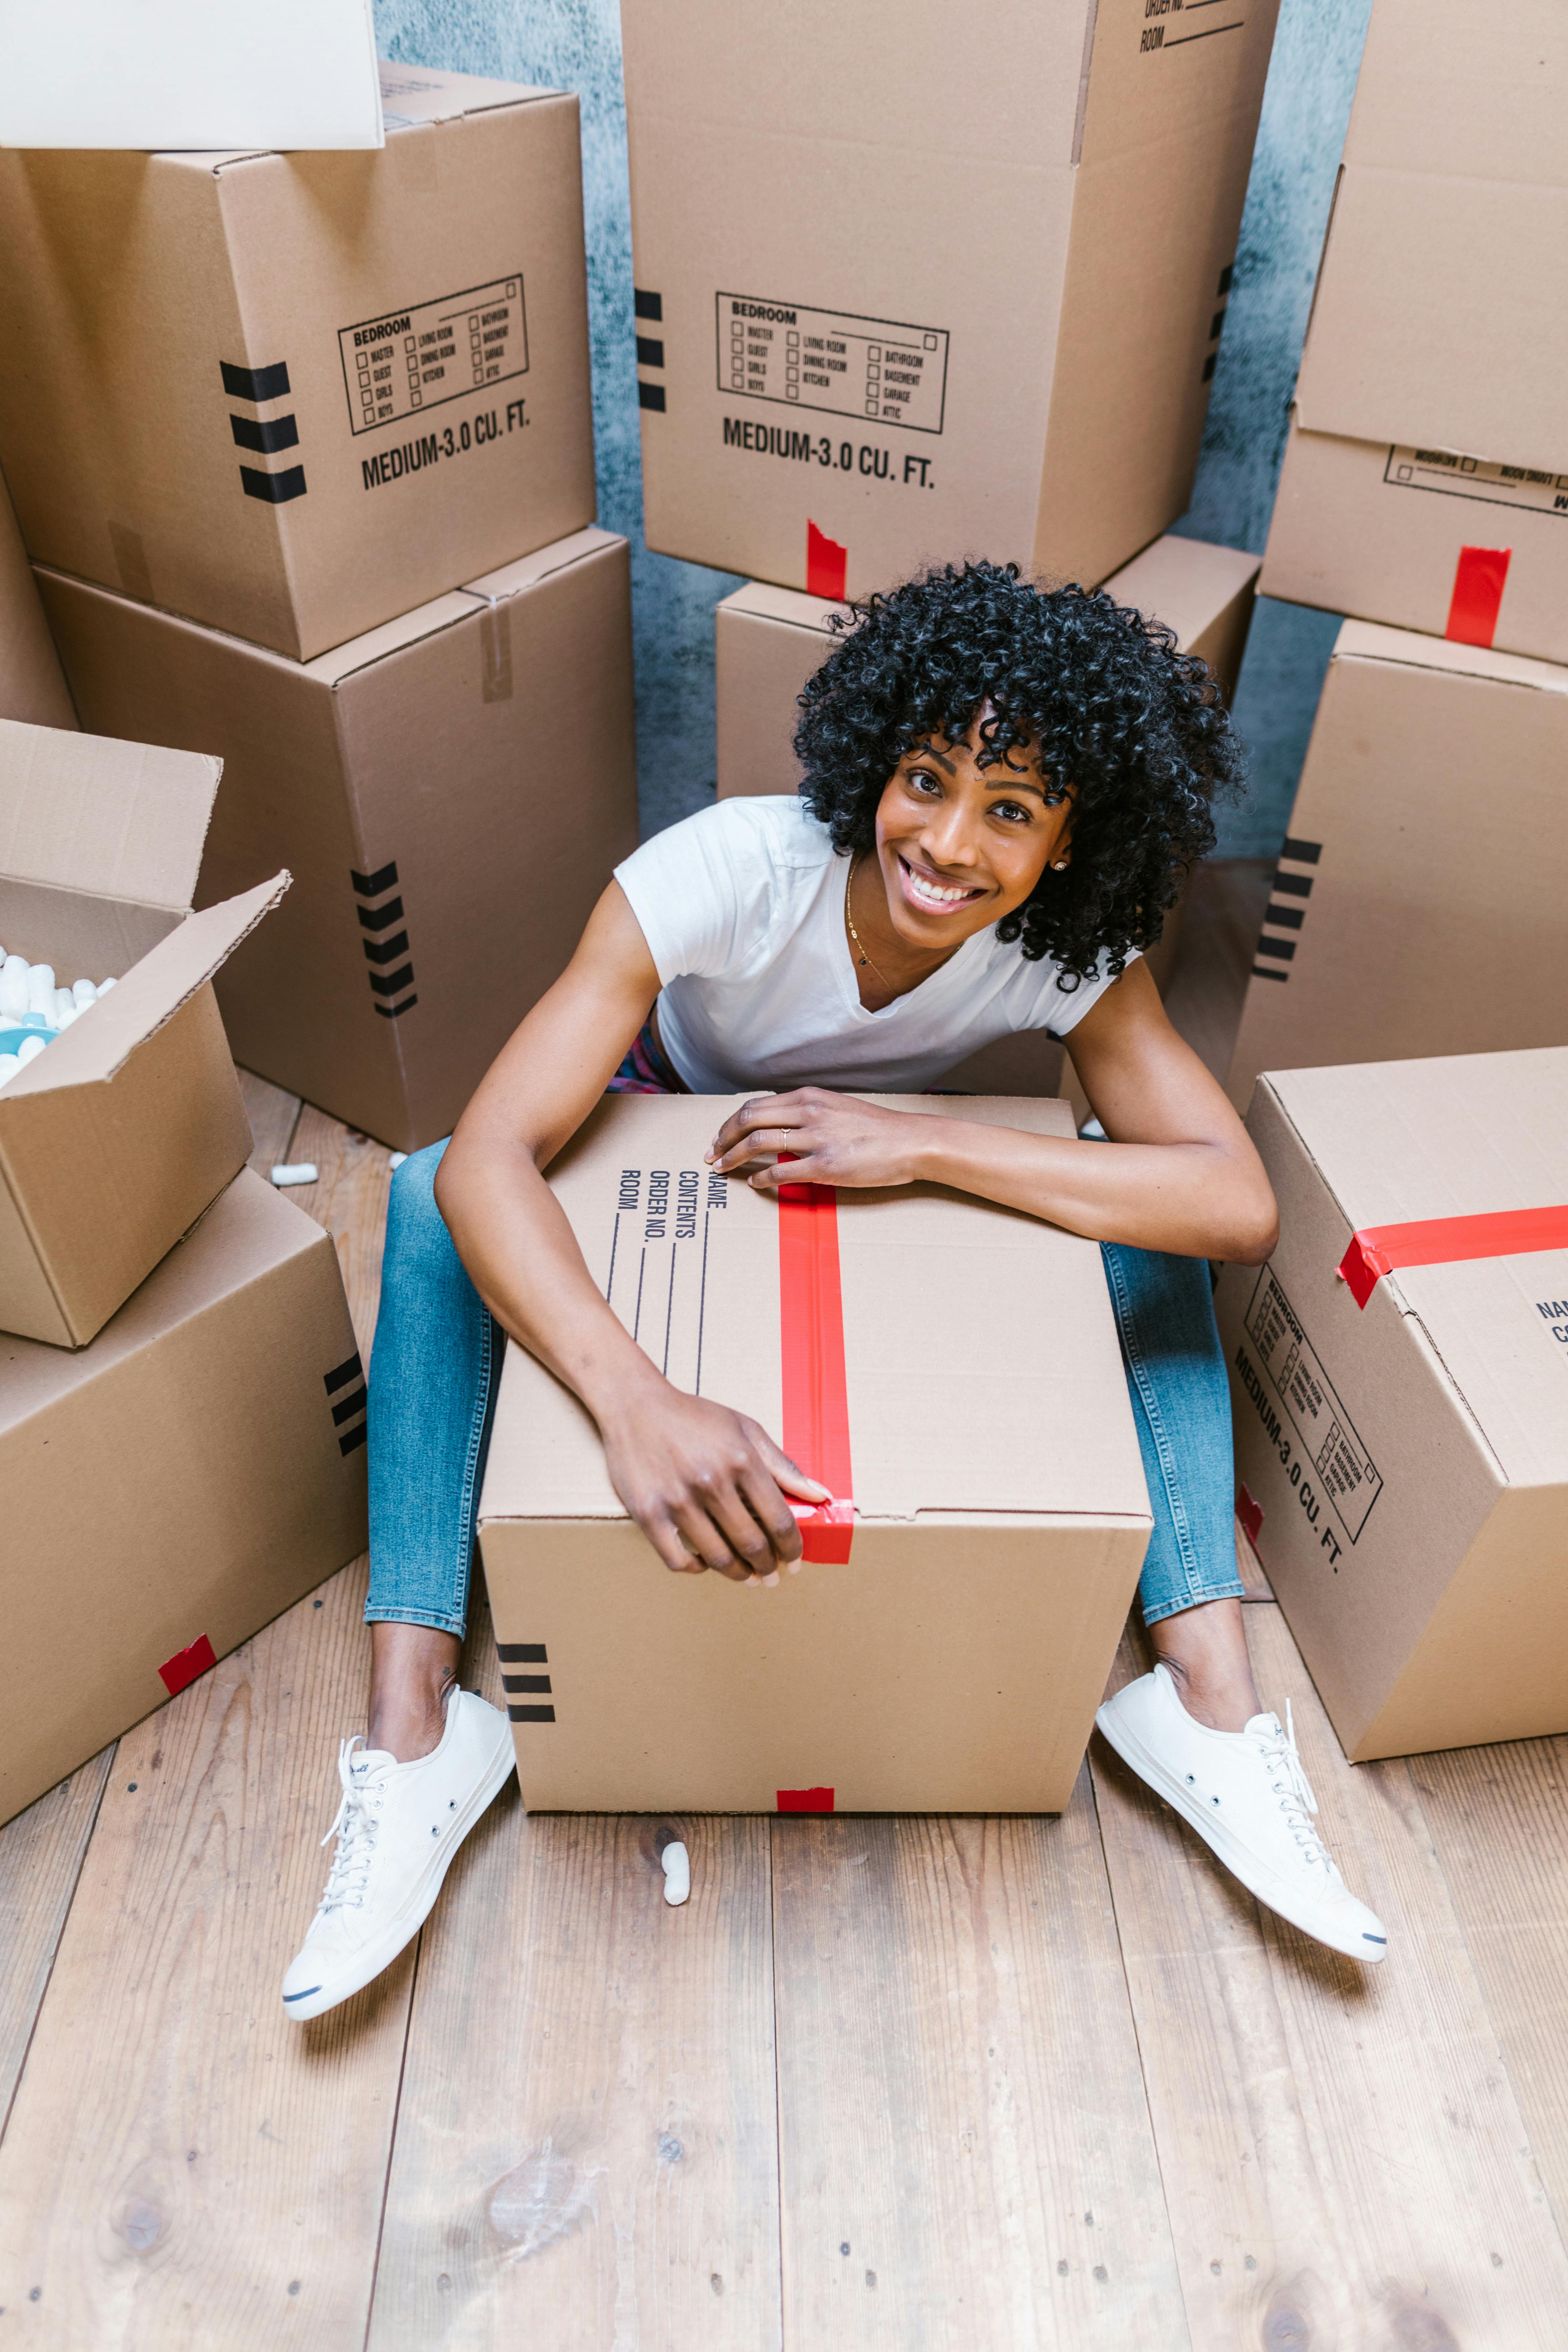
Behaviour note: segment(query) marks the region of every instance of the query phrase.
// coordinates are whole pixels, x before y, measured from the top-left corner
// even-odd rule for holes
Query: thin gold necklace
[[[861,853],[857,853],[851,863],[846,888],[845,913],[847,927],[861,966],[870,968],[879,982],[892,993],[891,984],[865,950],[854,920],[850,900],[853,880],[860,862]]]

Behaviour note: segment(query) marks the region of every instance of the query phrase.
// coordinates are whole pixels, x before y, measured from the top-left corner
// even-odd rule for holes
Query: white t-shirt
[[[931,1086],[973,1052],[1011,1033],[1040,1028],[1064,1037],[1112,982],[1101,972],[1064,987],[1052,960],[1026,961],[1019,943],[1002,944],[993,925],[967,939],[943,967],[882,1010],[869,1013],[860,1003],[843,917],[849,856],[835,853],[827,831],[795,796],[730,798],[653,836],[615,871],[644,933],[660,980],[658,1031],[673,1069],[694,1093],[729,1093],[763,1087],[779,1092],[804,1084],[868,1091],[914,1092]]]

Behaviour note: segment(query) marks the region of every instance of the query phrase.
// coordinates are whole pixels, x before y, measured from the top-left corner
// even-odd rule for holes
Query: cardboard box
[[[0,478],[0,718],[59,728],[76,729],[78,721],[44,615],[4,481]]]
[[[647,538],[656,550],[830,598],[889,587],[929,560],[982,554],[1048,574],[1099,583],[1165,529],[1187,507],[1227,294],[1277,10],[1271,0],[1188,32],[1152,0],[1071,0],[1047,11],[985,0],[963,18],[962,71],[984,96],[984,137],[965,142],[962,169],[932,168],[910,145],[960,68],[952,12],[933,0],[869,0],[834,13],[798,0],[739,11],[722,0],[637,0],[623,12]]]
[[[26,148],[209,148],[244,144],[296,149],[379,148],[384,141],[371,0],[271,0],[263,40],[247,16],[197,0],[146,0],[129,14],[117,0],[54,0],[54,5],[12,10],[7,22],[7,70],[0,89],[0,145]]]
[[[751,580],[715,607],[717,797],[791,794],[798,790],[801,771],[793,749],[799,694],[833,649],[832,620],[848,614],[845,604]],[[1182,651],[1200,656],[1215,674],[1227,703],[1233,698],[1251,620],[1260,559],[1242,551],[1166,534],[1103,583],[1107,594],[1171,625]]]
[[[30,557],[299,658],[310,658],[447,589],[583,527],[595,512],[577,99],[553,91],[390,66],[382,72],[389,135],[381,154],[0,152],[0,451]]]
[[[1260,936],[1229,1076],[1231,1099],[1243,1110],[1262,1069],[1552,1045],[1568,1042],[1568,829],[1563,826],[1563,776],[1568,765],[1568,669],[1358,622],[1346,622],[1335,644]]]
[[[219,1002],[237,1060],[393,1147],[409,1151],[446,1135],[510,1031],[563,968],[616,863],[637,845],[637,816],[627,547],[623,540],[592,529],[521,560],[304,666],[52,572],[38,574],[69,679],[87,722],[129,737],[218,749],[226,765],[201,870],[202,900],[219,900],[287,861],[296,881],[279,913],[219,977]]]
[[[364,1384],[331,1235],[258,1177],[244,1171],[87,1349],[76,1354],[0,1337],[0,1522],[5,1529],[6,1664],[0,1667],[0,1819],[12,1816],[364,1548]]]
[[[0,1328],[66,1348],[89,1341],[247,1161],[252,1138],[210,982],[217,969],[288,889],[287,872],[194,916],[190,912],[220,761],[0,720],[0,940],[8,952],[54,965],[59,983],[113,976],[118,986],[0,1088]]]
[[[620,1097],[604,1102],[550,1173],[595,1279],[641,1345],[679,1386],[747,1412],[832,1487],[840,1507],[805,1528],[808,1564],[768,1591],[667,1571],[612,1490],[597,1431],[578,1402],[521,1349],[508,1350],[479,1517],[481,1547],[526,1804],[534,1811],[1054,1812],[1066,1805],[1136,1582],[1152,1522],[1099,1248],[1058,1228],[931,1186],[873,1194],[798,1186],[782,1205],[702,1167],[713,1128],[742,1097]],[[1070,1135],[1065,1104],[989,1100],[964,1105],[964,1117]],[[940,1349],[907,1276],[911,1262],[947,1304]],[[917,1112],[936,1107],[917,1097],[879,1098]]]
[[[1478,12],[1464,0],[1375,0],[1297,391],[1297,404],[1261,583],[1264,593],[1536,656],[1568,661],[1568,425],[1559,391],[1568,371],[1568,305],[1553,297],[1568,222],[1568,66],[1555,0],[1522,0],[1504,12]]]
[[[715,614],[718,796],[797,792],[801,770],[793,750],[797,697],[832,647],[831,619],[847,609],[841,604],[751,581],[718,604]],[[1201,656],[1215,672],[1228,703],[1234,694],[1252,615],[1259,558],[1244,552],[1167,534],[1104,583],[1107,593],[1170,625],[1183,651]],[[952,1083],[983,1092],[1054,1097],[1061,1088],[1062,1048],[1041,1032],[999,1040],[954,1068]],[[1173,976],[1182,931],[1184,898],[1172,910],[1146,963],[1163,993]]]
[[[1241,1514],[1347,1754],[1352,1760],[1565,1732],[1568,1717],[1568,1051],[1558,1049],[1269,1074],[1258,1083],[1247,1121],[1280,1201],[1282,1239],[1268,1266],[1226,1269],[1215,1299],[1232,1379]]]

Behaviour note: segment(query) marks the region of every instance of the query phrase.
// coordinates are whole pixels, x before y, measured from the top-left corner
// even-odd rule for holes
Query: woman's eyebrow
[[[956,775],[955,764],[929,741],[918,748],[914,756],[921,758],[929,757],[951,777]]]

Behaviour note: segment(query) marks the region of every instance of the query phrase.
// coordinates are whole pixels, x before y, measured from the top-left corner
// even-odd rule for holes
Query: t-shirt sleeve
[[[766,921],[772,866],[759,826],[755,805],[740,799],[720,803],[655,835],[614,870],[643,931],[663,987],[681,976],[719,977],[741,962]]]
[[[1032,1026],[1042,1027],[1058,1039],[1065,1038],[1110,986],[1114,985],[1114,979],[1105,968],[1108,959],[1102,955],[1097,970],[1076,982],[1065,982],[1047,960],[1038,967],[1044,978]],[[1128,950],[1126,969],[1141,957],[1142,950],[1135,948]]]

